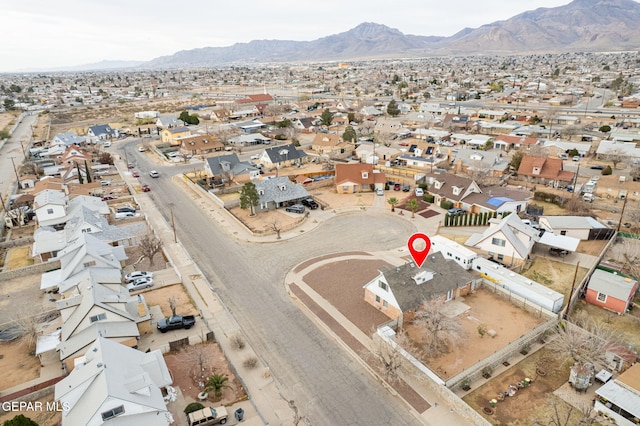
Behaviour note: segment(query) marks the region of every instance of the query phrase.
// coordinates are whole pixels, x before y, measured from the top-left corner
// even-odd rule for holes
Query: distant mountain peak
[[[509,19],[486,24],[478,28],[466,28],[449,37],[406,35],[397,29],[373,22],[364,22],[345,32],[326,36],[313,41],[255,40],[248,43],[239,43],[226,47],[211,47],[180,51],[173,55],[160,57],[141,66],[145,68],[159,68],[216,66],[225,64],[367,59],[378,58],[421,57],[432,55],[463,55],[483,53],[509,54],[516,53],[548,52],[636,50],[640,48],[640,4],[633,0],[574,0],[569,4],[553,8],[540,8],[522,13]]]

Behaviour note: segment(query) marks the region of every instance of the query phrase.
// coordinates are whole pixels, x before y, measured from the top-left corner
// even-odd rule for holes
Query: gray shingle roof
[[[288,177],[279,177],[271,179],[266,179],[255,183],[256,188],[260,196],[259,202],[262,203],[274,202],[279,204],[280,203],[297,200],[309,197],[309,194],[302,185],[292,183]],[[260,194],[261,190],[265,193]]]
[[[450,290],[463,287],[473,280],[473,276],[452,260],[446,260],[439,251],[428,256],[421,268],[417,268],[413,262],[397,267],[385,267],[381,270],[402,311],[405,312],[412,309],[416,309],[423,301],[446,294]],[[424,272],[426,277],[429,271],[434,273],[433,278],[420,284],[413,278]]]
[[[287,161],[299,159],[306,157],[307,155],[304,151],[295,149],[297,148],[292,144],[287,144],[289,145],[276,146],[265,149],[271,163],[275,164]]]

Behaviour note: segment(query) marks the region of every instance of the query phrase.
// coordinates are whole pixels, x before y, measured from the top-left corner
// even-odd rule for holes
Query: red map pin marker
[[[408,248],[412,257],[419,269],[424,262],[429,253],[431,246],[431,242],[428,236],[422,233],[415,233],[409,238],[408,243]],[[420,245],[416,250],[414,243],[417,240],[421,240],[425,243]],[[424,248],[420,247],[424,245]]]

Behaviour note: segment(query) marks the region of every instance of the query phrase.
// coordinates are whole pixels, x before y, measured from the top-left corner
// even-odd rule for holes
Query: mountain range
[[[226,47],[209,47],[180,51],[172,55],[159,57],[137,65],[138,69],[184,68],[258,63],[281,62],[317,61],[420,57],[440,55],[504,54],[527,53],[550,53],[580,51],[611,51],[634,50],[640,48],[640,4],[632,0],[575,0],[567,5],[553,8],[540,8],[520,14],[506,20],[493,22],[474,29],[466,28],[449,37],[407,35],[397,30],[377,23],[363,23],[348,31],[309,41],[275,40],[256,40],[246,43],[239,43]]]

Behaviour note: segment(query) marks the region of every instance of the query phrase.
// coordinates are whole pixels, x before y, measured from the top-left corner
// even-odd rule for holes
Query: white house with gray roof
[[[65,408],[62,412],[62,426],[114,424],[115,425],[138,426],[146,425],[167,426],[175,422],[167,407],[161,389],[167,387],[173,382],[161,352],[157,350],[145,353],[127,347],[103,338],[98,338],[89,348],[85,356],[79,358],[75,369],[65,378],[55,385],[55,399]]]
[[[582,240],[588,240],[592,231],[598,229],[603,230],[607,230],[607,227],[592,217],[586,216],[541,216],[539,219],[540,228],[558,234],[573,237]]]
[[[429,254],[423,265],[419,269],[413,261],[399,267],[387,266],[380,269],[379,275],[363,286],[365,293],[365,301],[392,319],[398,320],[400,325],[405,324],[413,318],[425,301],[436,299],[445,302],[467,294],[475,288],[476,279],[453,260],[446,259],[441,252],[434,252]]]
[[[229,154],[206,158],[204,169],[207,174],[213,179],[214,183],[223,183],[233,181],[246,181],[260,178],[260,170],[249,161],[241,161],[235,153]]]
[[[466,246],[474,248],[485,254],[490,258],[509,265],[519,265],[523,263],[528,259],[534,244],[538,239],[538,235],[539,231],[523,223],[521,219],[515,214],[511,214],[501,219],[489,219],[489,228],[482,233],[473,233],[465,243]]]
[[[302,150],[297,150],[294,144],[276,146],[265,149],[265,150],[261,157],[261,162],[267,167],[276,167],[278,168],[290,166],[296,164],[300,164],[306,160],[307,154]]]
[[[86,142],[86,138],[82,136],[79,136],[73,132],[66,132],[64,133],[60,133],[54,136],[49,146],[51,147],[56,146],[61,146],[68,147],[72,145],[79,145]]]
[[[260,180],[255,182],[256,189],[259,196],[259,202],[256,208],[257,212],[276,209],[287,205],[292,204],[307,198],[310,196],[306,189],[302,185],[293,183],[286,177],[276,177],[276,178]]]

